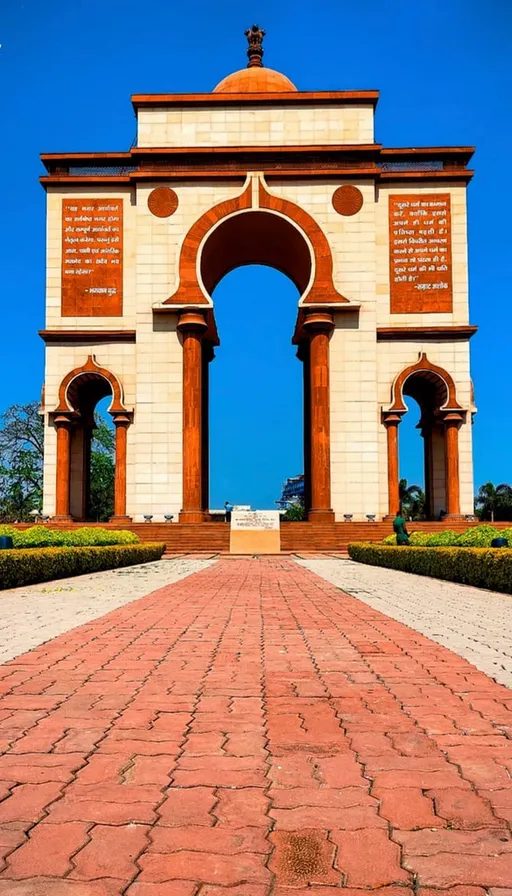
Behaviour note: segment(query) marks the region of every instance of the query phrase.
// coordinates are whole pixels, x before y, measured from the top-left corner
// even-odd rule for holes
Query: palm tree
[[[502,521],[512,520],[512,486],[504,483],[496,486],[491,482],[487,482],[481,486],[475,499],[475,511],[479,519],[483,520],[489,518],[493,523],[495,519]]]
[[[401,479],[399,483],[399,491],[400,505],[405,516],[410,519],[419,519],[425,516],[425,495],[423,489],[417,485],[408,485],[407,479]]]

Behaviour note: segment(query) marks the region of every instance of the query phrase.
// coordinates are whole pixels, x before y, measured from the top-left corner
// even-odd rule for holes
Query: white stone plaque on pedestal
[[[250,511],[233,511],[231,519],[230,552],[239,554],[254,553],[280,553],[280,511],[252,510]]]

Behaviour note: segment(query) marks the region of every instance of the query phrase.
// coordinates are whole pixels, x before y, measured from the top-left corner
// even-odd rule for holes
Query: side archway
[[[50,416],[57,433],[56,484],[56,518],[63,520],[69,519],[86,520],[90,518],[90,480],[91,446],[95,425],[94,412],[99,401],[110,395],[111,399],[108,412],[112,417],[115,428],[114,519],[120,522],[130,520],[126,515],[126,473],[127,431],[134,415],[125,407],[122,385],[118,377],[109,370],[97,364],[94,356],[90,355],[84,365],[69,372],[63,379],[59,388],[59,400],[57,406]]]
[[[458,431],[465,419],[465,411],[457,400],[456,387],[452,376],[444,369],[430,362],[423,352],[417,362],[401,371],[394,380],[392,387],[391,403],[382,413],[382,419],[387,431],[388,475],[388,515],[394,517],[400,505],[399,484],[399,455],[398,426],[408,410],[403,397],[411,397],[419,405],[421,414],[419,426],[423,442],[426,513],[427,519],[456,518],[460,516],[459,453],[458,440]]]

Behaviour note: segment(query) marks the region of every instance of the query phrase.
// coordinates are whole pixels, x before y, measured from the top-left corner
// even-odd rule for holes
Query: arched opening
[[[209,362],[213,356],[213,348],[218,342],[211,312],[204,313],[199,307],[206,302],[213,304],[212,294],[222,278],[235,269],[252,265],[273,268],[287,275],[295,286],[294,311],[284,343],[290,345],[295,326],[294,340],[299,349],[298,356],[303,363],[304,407],[303,469],[305,478],[306,509],[310,517],[320,522],[332,520],[330,473],[329,340],[334,326],[334,315],[319,306],[323,297],[329,305],[335,294],[343,304],[347,301],[334,291],[332,283],[332,259],[324,236],[307,214],[303,214],[305,230],[281,206],[291,206],[283,200],[275,200],[279,208],[264,205],[274,199],[260,190],[260,207],[256,211],[251,208],[250,185],[243,195],[245,206],[234,214],[234,208],[222,203],[196,222],[185,239],[180,256],[180,287],[169,302],[184,305],[178,321],[183,351],[183,504],[179,519],[183,522],[200,522],[209,508],[208,451]],[[260,354],[265,352],[265,340],[275,326],[277,303],[273,301],[260,313],[268,294],[267,288],[248,284],[239,289],[236,299],[236,316],[238,335],[243,321],[254,335],[257,320]],[[315,232],[318,244],[328,249],[314,250],[307,234],[307,226]],[[298,308],[297,298],[307,299],[311,305]],[[269,389],[275,394],[280,385],[274,381]],[[247,377],[246,356],[240,374]],[[222,322],[218,329],[222,345]],[[294,205],[293,215],[301,211]]]
[[[210,369],[210,509],[221,508],[227,499],[236,504],[268,509],[275,508],[285,478],[304,472],[303,443],[303,372],[291,340],[300,293],[295,283],[274,268],[252,265],[237,268],[221,278],[213,293],[217,325],[221,336],[221,343]]]
[[[306,370],[297,364],[297,349],[291,344],[299,300],[307,291],[312,279],[313,255],[305,235],[287,219],[273,212],[248,210],[228,217],[211,231],[200,251],[200,274],[205,293],[214,300],[217,327],[222,340],[210,373],[211,383],[207,385],[207,373],[203,377],[203,392],[208,392],[209,400],[203,402],[203,508],[221,508],[225,501],[262,508],[273,508],[280,496],[282,484],[287,477],[307,472],[307,441],[304,434],[304,418],[309,416],[304,404],[303,380]]]
[[[211,296],[222,278],[231,271],[242,266],[251,265],[263,265],[271,267],[286,274],[295,285],[299,293],[298,298],[305,293],[311,278],[312,268],[312,258],[309,246],[304,236],[293,224],[276,214],[262,211],[247,211],[228,218],[212,231],[203,248],[201,255],[201,277],[207,293]],[[249,298],[253,301],[259,297],[253,292],[249,293]]]
[[[407,402],[408,412],[402,416],[400,425],[399,450],[399,465],[400,477],[399,482],[401,507],[407,518],[418,519],[425,518],[426,514],[425,499],[425,479],[424,446],[421,436],[421,409],[416,400],[409,396]]]
[[[465,415],[457,400],[454,381],[446,371],[430,363],[423,352],[418,362],[403,370],[396,379],[392,388],[392,405],[383,413],[383,421],[387,429],[389,513],[394,515],[399,504],[399,489],[400,475],[398,441],[398,426],[409,409],[403,398],[411,399],[419,406],[420,414],[418,424],[424,444],[423,457],[425,504],[425,515],[427,519],[441,519],[444,515],[460,516],[460,504],[458,431]]]
[[[59,391],[59,404],[51,416],[56,430],[57,442],[57,458],[56,517],[62,519],[104,521],[113,514],[116,519],[126,519],[126,463],[127,431],[133,415],[123,406],[122,389],[119,380],[108,370],[99,366],[92,355],[83,366],[72,371],[63,379]],[[103,412],[101,425],[95,416],[98,408]],[[95,482],[91,489],[91,459]],[[109,415],[115,427],[115,432],[108,419]],[[93,442],[96,453],[92,459]]]
[[[113,514],[114,487],[113,474],[114,432],[110,441],[108,438],[108,431],[100,433],[100,445],[94,445],[97,428],[95,414],[97,410],[105,417],[112,402],[113,394],[110,382],[101,376],[93,373],[81,375],[71,382],[67,392],[68,400],[75,412],[70,435],[70,513],[76,520],[103,521]],[[96,450],[93,457],[93,444]]]
[[[446,384],[439,375],[421,371],[408,377],[403,386],[403,395],[409,398],[408,415],[414,413],[412,402],[419,408],[419,418],[416,425],[423,441],[423,487],[425,498],[425,518],[430,519],[437,519],[447,511],[446,469],[444,419],[441,409],[445,406],[448,399],[448,393]]]

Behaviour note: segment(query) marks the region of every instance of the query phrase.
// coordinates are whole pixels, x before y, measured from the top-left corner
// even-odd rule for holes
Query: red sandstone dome
[[[264,53],[262,44],[265,33],[258,25],[254,25],[245,32],[249,44],[247,52],[249,60],[248,67],[233,73],[222,80],[214,89],[213,93],[267,93],[298,92],[296,87],[285,75],[272,69],[264,68],[262,60]]]
[[[222,80],[215,88],[213,92],[218,93],[232,93],[297,92],[297,88],[288,77],[281,73],[272,69],[254,66],[234,72]]]

